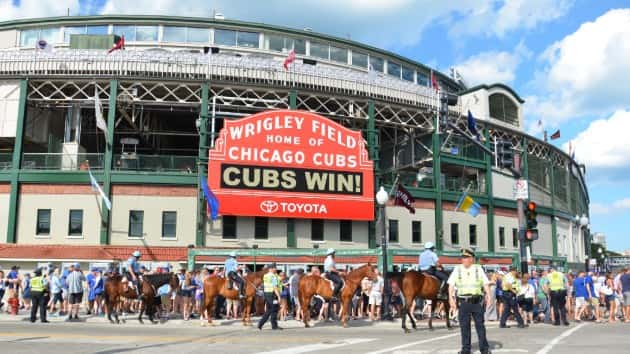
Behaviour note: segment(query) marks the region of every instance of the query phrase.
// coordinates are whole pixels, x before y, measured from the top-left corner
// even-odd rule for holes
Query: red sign
[[[209,154],[208,184],[219,201],[219,213],[223,215],[357,220],[374,220],[374,192],[373,165],[360,132],[351,130],[322,116],[302,111],[278,110],[262,112],[239,120],[227,120],[215,143],[215,147]]]

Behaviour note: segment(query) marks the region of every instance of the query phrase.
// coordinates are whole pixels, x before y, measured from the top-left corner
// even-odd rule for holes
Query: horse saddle
[[[427,271],[421,271],[421,273],[425,276],[430,277],[438,281],[439,282],[441,282],[439,278],[433,274]]]
[[[335,287],[335,283],[331,280],[326,277],[325,274],[320,275],[328,282],[330,286],[332,291],[334,292]],[[342,278],[340,278],[341,282],[340,292],[344,289],[345,285],[345,280]]]

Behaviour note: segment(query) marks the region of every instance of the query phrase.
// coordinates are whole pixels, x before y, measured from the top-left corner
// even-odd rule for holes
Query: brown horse
[[[228,299],[239,300],[239,292],[236,288],[230,289],[227,288],[228,283],[226,278],[212,276],[204,280],[204,307],[207,312],[208,325],[213,325],[212,318],[214,303],[216,296],[220,295]],[[243,326],[251,326],[251,306],[256,296],[256,290],[262,283],[262,279],[267,270],[263,269],[261,271],[250,273],[243,277],[245,289],[245,305],[243,311]]]
[[[300,278],[298,288],[299,299],[303,313],[303,321],[306,328],[309,328],[310,314],[309,307],[311,300],[314,295],[319,295],[327,301],[331,299],[333,291],[330,281],[321,276],[313,275],[307,275]],[[350,310],[350,304],[354,293],[364,277],[371,279],[375,278],[374,265],[366,264],[348,273],[344,278],[345,284],[340,294],[342,307],[341,316],[341,320],[343,327],[347,327],[347,317]]]
[[[175,273],[162,273],[160,274],[148,274],[142,276],[142,280],[140,285],[142,290],[141,294],[142,294],[141,298],[142,302],[138,319],[139,323],[144,323],[142,319],[143,314],[145,311],[152,323],[158,323],[153,319],[156,312],[155,299],[157,293],[157,289],[166,284],[170,285],[172,291],[176,291],[179,287],[179,279]]]
[[[417,271],[408,271],[403,273],[397,272],[391,272],[387,275],[392,281],[397,283],[404,298],[402,317],[402,327],[405,332],[409,334],[410,330],[406,327],[406,317],[408,316],[414,329],[417,329],[414,317],[409,311],[410,306],[416,297],[426,300],[431,300],[431,313],[429,317],[429,328],[433,330],[432,321],[434,312],[438,301],[443,301],[447,315],[446,324],[449,329],[451,328],[449,314],[450,306],[448,301],[442,300],[438,300],[438,296],[440,288],[440,280],[434,277]]]
[[[119,310],[122,305],[122,298],[136,299],[138,296],[136,289],[128,286],[128,282],[123,280],[122,276],[118,274],[113,274],[106,278],[104,286],[104,298],[108,319],[111,323],[115,323],[111,316],[113,312],[117,324],[120,323],[119,316]]]

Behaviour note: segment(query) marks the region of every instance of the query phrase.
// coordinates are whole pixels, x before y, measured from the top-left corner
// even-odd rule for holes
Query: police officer
[[[239,288],[239,298],[241,299],[245,298],[245,285],[243,279],[238,275],[239,265],[236,259],[236,252],[232,251],[229,255],[224,264],[224,270],[227,277],[230,281],[228,283],[228,289],[232,289],[232,282],[237,283]]]
[[[456,266],[448,279],[449,289],[449,297],[451,308],[459,307],[459,318],[462,346],[461,354],[471,354],[471,316],[474,321],[479,343],[479,348],[482,354],[490,353],[490,349],[486,336],[486,331],[484,323],[484,317],[485,311],[482,303],[484,298],[483,294],[484,290],[486,294],[486,305],[490,305],[491,298],[489,295],[489,281],[483,269],[480,265],[474,264],[474,252],[469,249],[462,249],[461,254],[461,265]]]
[[[267,273],[263,277],[263,287],[266,309],[264,314],[259,321],[257,326],[260,331],[266,322],[271,317],[272,330],[282,330],[282,328],[278,326],[277,318],[280,296],[280,286],[281,288],[280,280],[276,273],[276,264],[269,264]]]
[[[512,312],[518,324],[518,328],[524,328],[526,327],[518,309],[516,297],[520,289],[520,281],[517,277],[517,271],[516,267],[510,267],[510,272],[505,275],[502,282],[504,308],[500,320],[500,328],[509,328],[506,324],[507,319],[511,312]]]
[[[425,250],[420,254],[419,259],[419,270],[434,276],[440,280],[441,284],[439,294],[439,299],[446,299],[445,293],[446,289],[446,281],[448,277],[446,274],[438,270],[437,267],[439,264],[439,259],[437,255],[434,250],[436,248],[432,242],[426,242],[424,246]]]
[[[133,252],[131,257],[127,260],[127,272],[131,275],[131,279],[130,280],[134,282],[137,286],[139,277],[141,274],[141,268],[139,262],[141,255],[140,251],[137,250]]]
[[[327,279],[333,281],[334,285],[333,297],[337,297],[340,290],[343,284],[341,279],[336,268],[335,255],[336,252],[335,249],[329,248],[327,251],[327,256],[324,262],[324,268],[325,274]]]
[[[561,321],[566,326],[570,325],[566,317],[566,306],[567,290],[568,281],[563,273],[558,271],[552,266],[550,268],[550,272],[547,276],[549,283],[551,305],[554,313],[554,325],[559,326]]]
[[[40,321],[43,323],[48,323],[46,316],[47,307],[48,299],[48,283],[46,279],[42,276],[42,268],[38,268],[34,270],[34,276],[30,279],[31,295],[32,299],[30,320],[33,324],[37,319],[37,311],[39,307],[40,313]]]

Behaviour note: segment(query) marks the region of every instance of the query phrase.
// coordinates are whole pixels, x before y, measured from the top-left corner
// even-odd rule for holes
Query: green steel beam
[[[378,188],[379,165],[378,146],[376,139],[377,134],[375,122],[375,108],[374,101],[370,99],[368,102],[368,121],[367,138],[369,154],[370,157],[373,162],[374,172],[374,189]],[[371,249],[376,248],[376,222],[370,221],[368,228],[368,247]],[[375,208],[375,218],[377,212],[377,208]]]
[[[110,81],[110,93],[109,97],[107,125],[108,131],[105,154],[103,176],[103,192],[111,201],[111,175],[113,156],[114,132],[117,107],[117,102],[118,80],[114,79]],[[110,213],[103,200],[101,207],[101,217],[100,244],[105,245],[109,244],[110,224]]]
[[[443,223],[442,200],[441,175],[441,165],[440,142],[440,135],[438,134],[439,118],[437,113],[433,124],[435,128],[433,134],[432,146],[433,156],[433,176],[434,186],[436,193],[434,214],[435,216],[435,243],[438,251],[443,251]]]
[[[297,98],[298,94],[297,90],[291,90],[289,93],[289,108],[292,110],[296,110],[297,108]]]
[[[206,207],[205,198],[200,183],[202,179],[207,179],[207,175],[208,143],[208,134],[207,130],[208,120],[209,85],[206,81],[201,86],[201,97],[200,120],[199,134],[198,165],[198,174],[196,183],[197,187],[197,211],[196,234],[195,245],[202,248],[205,244],[206,214]]]
[[[118,171],[116,171],[111,173],[112,183],[117,184],[153,184],[176,185],[192,185],[196,186],[198,182],[197,174],[183,173],[167,173],[163,172],[157,173],[145,173]]]
[[[484,154],[485,160],[486,177],[485,179],[486,193],[488,200],[487,206],[487,210],[488,252],[495,252],[494,216],[494,200],[493,196],[492,173],[492,168],[494,160],[493,156],[488,154]],[[485,144],[487,148],[491,148],[491,143],[489,137],[488,129],[484,128],[483,134],[486,138]]]
[[[554,165],[550,160],[549,165],[549,169],[551,189],[551,208],[554,214],[551,216],[552,228],[552,253],[554,257],[558,256],[557,228],[555,204],[555,188]]]
[[[464,159],[446,155],[442,155],[444,156],[441,156],[441,162],[450,164],[463,166],[476,168],[479,169],[485,169],[486,167],[486,163],[482,161],[480,161],[464,160]]]
[[[19,184],[18,179],[21,162],[23,143],[23,135],[26,116],[26,106],[28,83],[26,79],[21,79],[19,86],[20,90],[18,104],[18,113],[16,125],[16,132],[13,151],[10,184],[10,195],[8,215],[6,243],[16,243],[17,239],[16,231],[18,210],[19,194]]]
[[[297,241],[295,231],[295,219],[287,218],[286,223],[287,236],[286,243],[287,248],[297,248]],[[298,94],[297,90],[291,90],[289,93],[289,107],[292,111],[297,109],[297,98]]]

